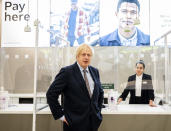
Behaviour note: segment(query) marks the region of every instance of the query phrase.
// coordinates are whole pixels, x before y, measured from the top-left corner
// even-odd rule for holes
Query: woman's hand
[[[120,103],[122,100],[122,98],[119,98],[117,102],[117,104],[121,104]]]
[[[149,102],[149,106],[153,107],[157,107],[156,106],[153,102],[153,100],[150,100]]]

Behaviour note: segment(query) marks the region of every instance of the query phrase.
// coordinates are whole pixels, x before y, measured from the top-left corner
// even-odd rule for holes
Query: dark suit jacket
[[[98,129],[99,126],[102,120],[101,110],[103,99],[103,95],[104,93],[100,82],[99,73],[97,69],[91,66],[89,66],[89,70],[95,85],[94,90],[92,97],[93,98],[90,98],[86,85],[79,68],[76,62],[75,64],[62,68],[58,74],[57,75],[54,81],[51,85],[46,94],[48,103],[54,118],[54,119],[58,119],[64,115],[69,124],[69,126],[76,127],[77,127],[77,131],[83,131],[87,122],[89,122],[89,116],[91,116],[92,120],[92,125],[95,130]],[[64,99],[64,107],[62,108],[58,101],[57,102],[59,96],[62,92],[63,93]]]
[[[154,92],[152,83],[152,79],[150,75],[144,74],[143,73],[142,80],[141,96],[142,97],[136,97],[135,94],[135,90],[136,78],[136,74],[131,76],[128,79],[127,87],[124,90],[120,97],[121,98],[124,100],[125,100],[130,91],[130,97],[129,104],[149,104],[149,100],[154,100]]]

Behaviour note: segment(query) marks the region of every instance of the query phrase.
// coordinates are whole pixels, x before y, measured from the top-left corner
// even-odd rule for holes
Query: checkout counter
[[[34,87],[34,61],[35,55],[34,48],[1,48],[1,54],[0,78],[1,86],[3,85],[7,91],[11,94],[12,101],[6,109],[0,111],[0,131],[62,131],[62,122],[59,120],[54,120],[48,107],[45,100],[46,100],[45,95],[40,95],[39,93],[48,91],[47,89],[60,68],[64,66],[69,65],[75,61],[75,53],[74,55],[75,48],[38,48],[37,65],[37,86],[35,91]],[[129,76],[133,74],[136,61],[140,59],[144,60],[146,64],[146,72],[152,76],[155,95],[160,97],[162,100],[164,97],[167,102],[171,102],[171,97],[168,96],[171,92],[170,88],[171,82],[166,80],[171,79],[171,68],[170,63],[165,63],[165,49],[160,47],[110,47],[95,47],[95,54],[92,60],[92,65],[98,68],[100,73],[102,83],[114,83],[115,89],[120,93],[122,92]],[[102,110],[103,120],[99,130],[100,131],[170,131],[171,127],[171,106],[165,105],[157,105],[157,107],[150,107],[147,105],[130,105],[126,103],[117,106],[115,110],[111,110],[107,107]],[[22,99],[19,100],[17,97],[25,98],[29,98],[29,104]],[[35,105],[33,99],[36,93],[36,110],[34,109]],[[169,49],[169,54],[168,61],[171,61],[171,50]],[[36,120],[33,119],[36,114]],[[104,93],[108,93],[106,89]]]
[[[134,131],[170,131],[171,127],[170,120],[171,122],[171,106],[165,105],[161,106],[159,105],[156,107],[151,107],[147,105],[128,105],[122,104],[117,106],[116,110],[112,110],[107,107],[102,110],[103,120],[101,125],[99,129],[99,131],[127,131],[125,130]],[[0,127],[1,131],[31,131],[32,129],[33,104],[18,104],[14,105],[10,105],[7,109],[3,110],[0,110]],[[37,111],[36,120],[36,131],[62,131],[62,122],[59,120],[54,120],[52,116],[49,107],[45,104],[40,106],[45,108],[43,108],[38,113]]]

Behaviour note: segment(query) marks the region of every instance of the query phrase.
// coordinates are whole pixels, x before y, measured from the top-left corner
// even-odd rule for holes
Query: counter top
[[[33,114],[33,104],[17,104],[13,105],[10,105],[8,108],[4,109],[0,109],[0,114]]]
[[[149,105],[145,104],[133,104],[129,105],[131,104],[126,105],[128,104],[124,104],[122,105],[118,105],[113,108],[115,109],[110,109],[107,107],[102,110],[102,114],[141,114],[139,115],[144,114],[162,114],[171,115],[171,106],[164,105],[164,106],[157,105],[157,107],[150,107]]]
[[[33,114],[33,104],[12,104],[14,105],[9,105],[8,108],[4,109],[0,109],[0,114]],[[43,109],[43,107],[46,107],[47,109],[47,104],[38,104],[36,108],[39,109]]]
[[[10,93],[9,92],[9,97],[18,97],[22,98],[20,97],[25,98],[33,98],[34,96],[34,94],[32,93],[28,94],[27,92],[26,94],[20,93],[22,94],[18,94],[12,93],[14,94]],[[35,95],[38,97],[46,97],[46,93],[41,92],[43,93],[41,93],[39,92]]]
[[[154,107],[150,107],[149,105],[141,105],[143,104],[137,105],[132,105],[134,104],[129,105],[123,104],[124,105],[119,105],[115,106],[112,110],[107,107],[102,109],[102,114],[134,114],[144,114],[165,115],[171,115],[171,106],[167,106],[167,105]],[[10,105],[7,109],[3,110],[0,110],[0,114],[33,114],[33,104],[18,104],[14,105]],[[37,108],[42,109],[36,113],[39,114],[51,114],[49,107],[45,104],[41,104],[37,105]]]

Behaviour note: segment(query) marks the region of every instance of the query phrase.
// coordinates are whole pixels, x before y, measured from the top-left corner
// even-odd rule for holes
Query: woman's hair
[[[138,64],[142,64],[144,69],[145,69],[145,65],[143,60],[138,60],[140,61],[136,62],[136,67],[137,65]]]

